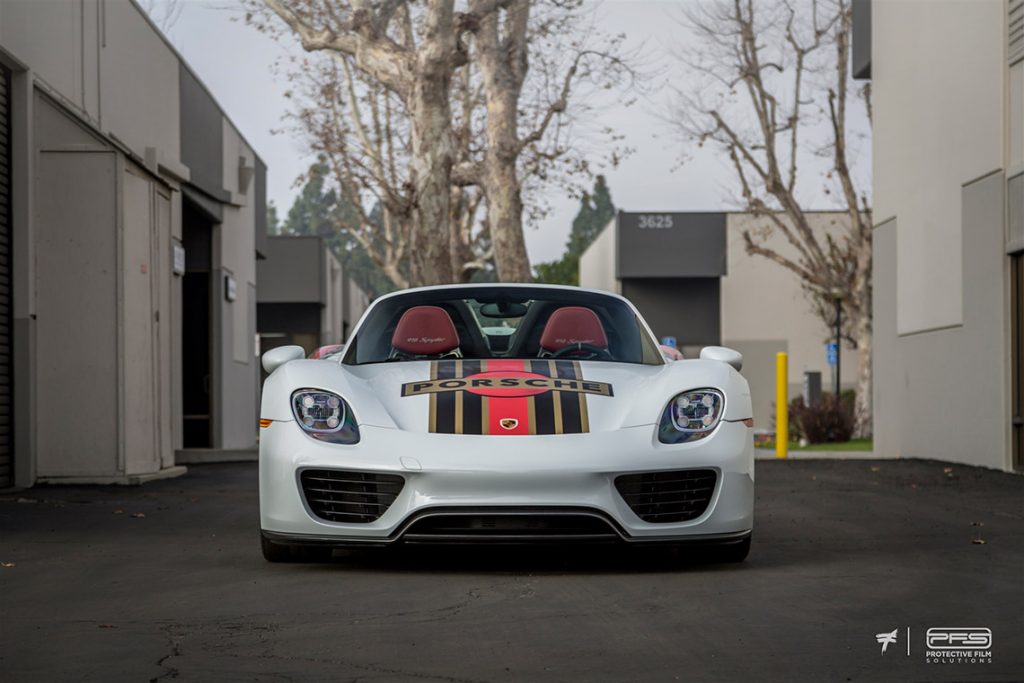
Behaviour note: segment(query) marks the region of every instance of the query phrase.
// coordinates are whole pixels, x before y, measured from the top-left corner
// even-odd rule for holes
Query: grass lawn
[[[795,443],[791,443],[789,447],[789,451],[832,451],[836,452],[857,451],[869,451],[873,450],[873,443],[872,439],[857,439],[846,442],[838,443],[811,444],[806,446],[801,446]],[[758,447],[762,448],[775,449],[774,441],[770,441],[766,445]]]

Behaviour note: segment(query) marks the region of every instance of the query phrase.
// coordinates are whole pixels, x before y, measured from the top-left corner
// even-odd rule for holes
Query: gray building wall
[[[679,347],[699,347],[721,344],[720,278],[696,277],[683,278],[634,278],[621,280],[622,294],[636,305],[659,340],[667,336],[675,337]]]
[[[716,278],[726,273],[726,213],[678,212],[633,212],[619,211],[615,221],[618,237],[616,276],[619,280],[680,277],[695,277]]]
[[[323,304],[325,297],[324,256],[326,249],[321,238],[314,236],[273,236],[268,238],[268,250],[267,259],[258,263],[258,299],[260,303],[315,302]]]
[[[265,167],[217,107],[199,131],[212,130],[221,141],[214,157],[208,148],[189,153],[198,173],[194,184],[182,150],[192,148],[197,128],[187,128],[182,118],[182,79],[210,97],[136,4],[127,1],[37,2],[6,0],[0,4],[0,63],[12,71],[12,190],[15,387],[16,484],[25,486],[41,479],[49,481],[134,481],[177,473],[175,451],[182,445],[182,324],[184,316],[180,277],[173,273],[173,251],[182,241],[182,191],[196,191],[216,212],[214,255],[217,274],[231,273],[239,283],[240,297],[227,303],[220,290],[212,301],[216,430],[211,444],[220,447],[251,447],[256,439],[255,277],[258,219],[264,215]],[[76,406],[58,430],[45,417],[53,405]]]
[[[319,236],[272,236],[267,239],[266,259],[258,262],[258,326],[262,352],[284,344],[299,344],[309,353],[324,345],[342,343],[369,303],[369,299],[345,273],[341,263]]]

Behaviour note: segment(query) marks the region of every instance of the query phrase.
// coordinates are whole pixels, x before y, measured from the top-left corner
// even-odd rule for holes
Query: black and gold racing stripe
[[[527,402],[529,433],[539,435],[585,433],[590,430],[586,394],[581,391],[566,391],[552,390],[522,398]],[[433,433],[466,434],[484,434],[487,430],[490,398],[476,393],[460,390],[429,392],[429,430]],[[488,371],[486,360],[455,360],[431,361],[430,380],[463,379]],[[524,361],[524,371],[545,377],[557,379],[584,380],[579,361],[539,359]]]
[[[462,391],[440,392],[435,395],[434,423],[432,431],[436,433],[455,433],[456,419],[456,404],[457,398],[461,398]],[[461,365],[461,361],[432,361],[431,366],[432,378],[438,380],[453,379],[457,378],[456,371],[462,369],[456,366]]]
[[[559,391],[555,390],[530,397],[535,406],[536,424],[536,434],[561,434],[584,433],[589,432],[589,424],[586,396],[582,393],[571,391]],[[580,362],[567,360],[535,360],[530,362],[530,372],[553,378],[583,380]]]
[[[485,397],[469,391],[456,392],[462,396],[462,408],[461,413],[456,420],[456,433],[473,434],[478,435],[483,433],[484,423],[483,405]],[[485,361],[473,360],[461,361],[461,377],[469,377],[482,372]]]

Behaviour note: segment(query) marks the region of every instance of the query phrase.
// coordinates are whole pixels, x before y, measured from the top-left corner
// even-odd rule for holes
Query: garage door
[[[13,454],[12,343],[11,258],[11,165],[10,72],[0,65],[0,489],[13,485]]]

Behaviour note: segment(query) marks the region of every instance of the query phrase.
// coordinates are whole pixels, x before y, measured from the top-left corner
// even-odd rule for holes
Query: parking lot
[[[713,565],[689,554],[608,549],[432,549],[344,554],[323,565],[270,565],[259,556],[255,463],[196,466],[183,478],[134,487],[46,487],[0,496],[0,674],[4,681],[117,680],[399,681],[866,680],[1016,681],[1024,676],[1024,477],[925,461],[758,462],[756,525],[751,557],[741,565]],[[928,627],[990,627],[992,663],[926,663],[925,636]],[[883,655],[875,635],[895,630],[898,638]]]

